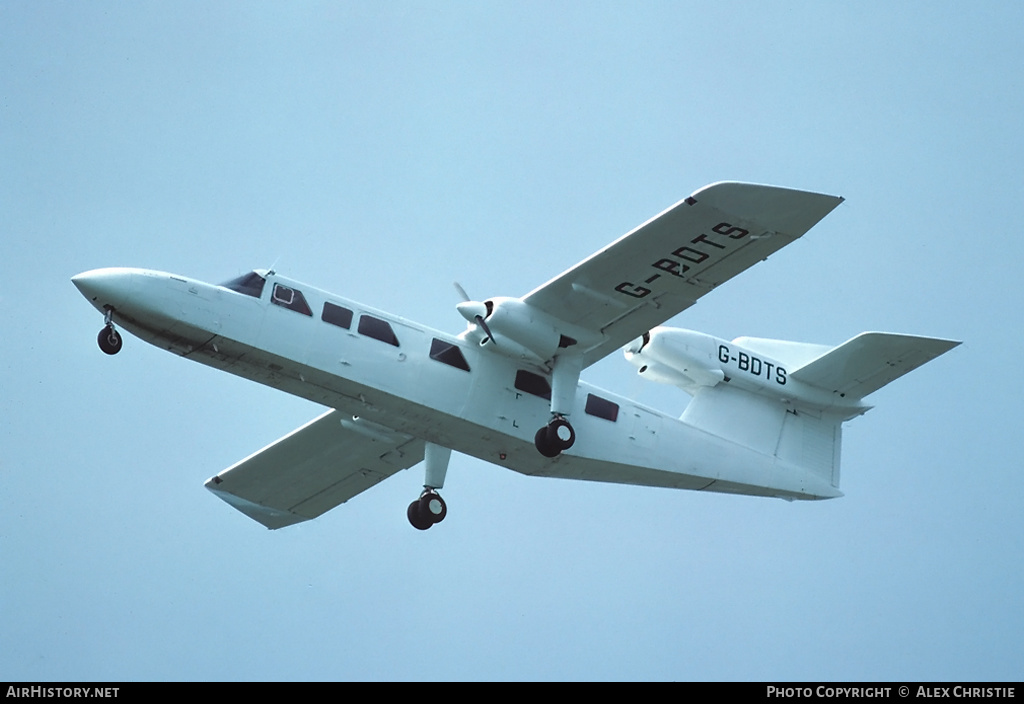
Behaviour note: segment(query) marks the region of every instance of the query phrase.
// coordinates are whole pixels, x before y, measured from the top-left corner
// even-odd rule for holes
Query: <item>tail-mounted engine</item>
[[[658,327],[636,339],[624,349],[626,359],[637,368],[640,375],[646,379],[676,386],[692,394],[699,388],[715,386],[726,378],[716,355],[719,340],[714,337],[685,329]]]
[[[867,384],[867,379],[882,379],[904,364],[902,356],[924,344],[917,338],[879,333],[866,333],[838,348],[779,340],[745,337],[729,341],[685,329],[658,327],[629,344],[624,350],[626,359],[637,368],[641,377],[676,386],[693,395],[703,388],[710,388],[727,381],[729,387],[776,399],[784,399],[802,408],[819,411],[840,409],[849,418],[870,408],[859,400],[866,392],[858,394],[838,386],[838,380],[851,375],[859,381],[844,382],[851,387]],[[865,356],[878,370],[857,366]],[[877,349],[861,350],[864,345],[874,345]],[[940,340],[935,349],[944,349]]]

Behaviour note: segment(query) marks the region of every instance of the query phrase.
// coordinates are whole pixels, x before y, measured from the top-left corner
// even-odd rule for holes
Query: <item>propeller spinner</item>
[[[456,309],[468,322],[477,324],[483,329],[487,337],[483,340],[481,344],[485,343],[489,340],[496,344],[496,340],[489,327],[486,322],[485,318],[490,315],[493,310],[493,304],[491,301],[481,302],[471,300],[465,290],[458,282],[454,282],[454,286],[464,301],[456,305]]]

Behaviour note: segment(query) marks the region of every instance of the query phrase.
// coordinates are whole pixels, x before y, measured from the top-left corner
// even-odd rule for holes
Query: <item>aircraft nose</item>
[[[132,270],[120,268],[105,268],[84,272],[72,277],[72,282],[78,289],[97,309],[102,311],[108,306],[116,309],[128,299],[134,275]]]

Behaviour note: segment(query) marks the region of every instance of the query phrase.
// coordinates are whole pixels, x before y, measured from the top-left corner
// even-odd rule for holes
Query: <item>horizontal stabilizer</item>
[[[865,332],[834,348],[795,370],[790,371],[789,378],[829,391],[843,395],[849,399],[862,398],[960,344],[959,341],[899,334],[875,332]]]

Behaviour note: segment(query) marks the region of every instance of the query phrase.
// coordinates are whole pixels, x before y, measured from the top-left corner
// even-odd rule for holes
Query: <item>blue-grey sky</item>
[[[859,680],[1020,679],[1024,628],[1021,441],[1021,239],[1014,216],[1024,182],[1022,5],[1003,2],[386,2],[50,2],[9,0],[0,4],[0,260],[5,331],[0,347],[0,680],[264,679],[826,679]],[[404,472],[316,521],[271,533],[208,493],[202,481],[321,412],[315,405],[183,360],[129,337],[120,356],[107,358],[95,346],[101,319],[68,281],[73,274],[100,266],[140,266],[217,281],[263,266],[443,330],[460,331],[455,279],[476,297],[524,294],[692,191],[716,180],[749,180],[842,195],[848,200],[806,236],[688,310],[673,323],[729,338],[750,335],[836,344],[866,329],[960,338],[965,344],[874,395],[875,409],[845,426],[842,500],[804,503],[529,478],[456,454],[445,487],[449,518],[425,534],[409,527],[404,511],[423,483],[420,468]],[[587,371],[585,379],[669,410],[682,410],[686,395],[643,383],[618,354]]]

